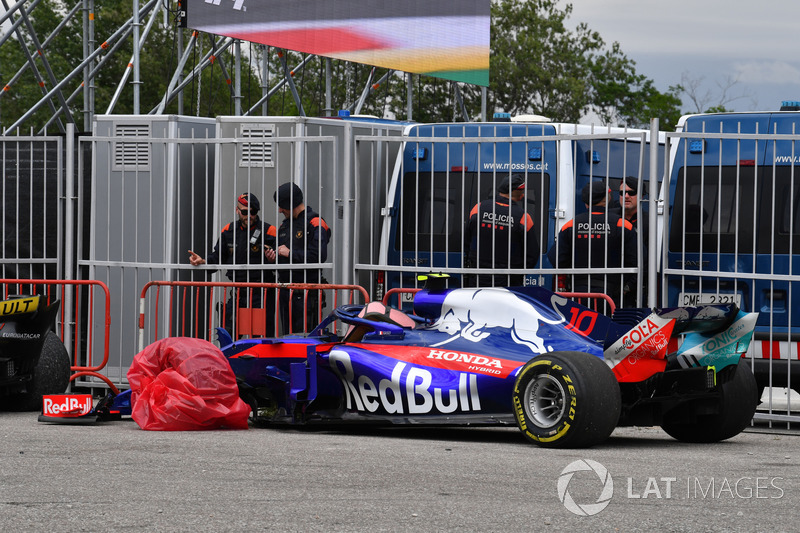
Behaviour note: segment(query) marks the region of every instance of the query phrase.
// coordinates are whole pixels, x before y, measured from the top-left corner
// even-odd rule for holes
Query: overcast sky
[[[567,24],[586,23],[590,29],[598,32],[606,43],[619,42],[624,55],[636,62],[637,72],[653,80],[660,91],[666,91],[669,86],[679,84],[684,73],[694,80],[703,80],[699,95],[714,94],[708,105],[717,105],[722,90],[717,86],[728,79],[739,80],[729,91],[730,96],[744,96],[726,104],[727,108],[739,111],[779,109],[781,100],[800,100],[800,0],[761,0],[756,2],[737,0],[575,0],[568,2],[561,0],[560,5],[573,4],[573,12]],[[694,111],[685,97],[683,111]]]

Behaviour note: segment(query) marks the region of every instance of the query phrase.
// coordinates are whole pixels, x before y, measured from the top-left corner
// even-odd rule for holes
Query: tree
[[[614,42],[610,50],[595,58],[589,67],[592,73],[593,87],[592,92],[593,100],[589,108],[600,117],[603,124],[624,125],[635,127],[647,127],[651,118],[657,117],[663,125],[675,126],[681,116],[679,92],[680,86],[671,86],[666,93],[659,92],[655,87],[653,81],[635,72],[635,62],[627,59],[621,52],[619,44]]]
[[[586,54],[599,46],[596,38],[581,27],[579,33],[572,35],[563,24],[572,9],[569,4],[563,12],[558,10],[555,1],[547,0],[522,1],[500,0],[492,5],[492,36],[490,101],[493,108],[514,114],[536,113],[567,122],[578,121],[589,109],[591,88]]]
[[[499,0],[492,4],[492,32],[493,36],[490,97],[493,108],[513,113],[537,113],[563,122],[576,122],[589,113],[598,115],[604,124],[637,125],[649,122],[650,116],[660,116],[670,121],[678,119],[680,102],[674,87],[664,94],[656,90],[652,81],[635,72],[635,62],[625,57],[616,41],[609,49],[599,34],[590,30],[585,23],[580,23],[572,33],[564,24],[573,11],[570,3],[561,11],[554,0]]]
[[[690,113],[710,113],[731,111],[726,107],[735,101],[743,99],[754,99],[750,92],[735,92],[734,89],[739,82],[738,76],[725,76],[715,81],[716,93],[709,89],[703,90],[704,76],[691,76],[689,72],[683,72],[681,78],[680,93],[686,95],[693,108]]]

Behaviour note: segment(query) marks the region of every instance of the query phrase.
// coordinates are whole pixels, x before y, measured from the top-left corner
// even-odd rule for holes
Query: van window
[[[708,168],[704,174],[701,167],[688,167],[679,171],[673,205],[670,230],[670,252],[700,252],[701,240],[704,253],[734,253],[738,244],[739,252],[753,251],[754,208],[758,192],[754,187],[755,167],[736,167]]]
[[[771,211],[770,207],[773,201],[772,193],[769,189],[765,191],[762,210],[766,213],[765,220],[768,224],[762,224],[759,233],[759,252],[770,253],[770,248],[774,246],[774,253],[785,254],[790,253],[790,245],[792,253],[800,253],[800,169],[794,169],[790,167],[774,167],[775,192],[774,198],[776,207],[775,212],[776,219],[774,227],[778,228],[772,240],[772,226],[769,222],[768,218]],[[772,176],[772,169],[768,168],[765,173],[767,177]]]
[[[755,186],[753,177],[756,170],[752,167],[723,167],[721,179],[717,177],[718,167],[706,169],[705,177],[701,179],[699,167],[688,167],[685,181],[683,170],[679,173],[674,201],[670,235],[670,252],[696,253],[700,251],[700,233],[699,224],[702,219],[703,251],[710,253],[734,253],[738,235],[738,249],[739,253],[784,254],[791,252],[800,253],[800,175],[793,176],[792,167],[775,167],[759,170],[759,178]],[[736,188],[738,184],[739,193],[737,202]],[[716,243],[719,236],[719,249]]]
[[[506,175],[489,173],[462,172],[405,173],[402,183],[402,196],[400,204],[400,215],[402,222],[396,229],[395,242],[396,250],[411,251],[422,250],[461,252],[463,248],[463,229],[470,210],[480,201],[494,196],[493,192]],[[527,211],[532,214],[539,235],[547,235],[547,209],[542,209],[540,198],[549,198],[549,174],[529,173],[528,178],[528,192],[526,196]]]
[[[398,248],[402,245],[402,250],[430,250],[432,245],[433,251],[460,251],[463,220],[463,213],[474,204],[476,173],[466,173],[426,172],[422,173],[410,172],[404,175],[402,183],[402,194],[400,205],[402,223],[397,228],[397,236],[396,241]]]

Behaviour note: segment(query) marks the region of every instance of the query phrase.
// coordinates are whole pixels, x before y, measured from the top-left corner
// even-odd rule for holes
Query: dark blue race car
[[[750,341],[757,315],[740,312],[735,305],[664,309],[620,309],[613,319],[540,287],[465,289],[425,288],[414,296],[414,314],[406,314],[379,304],[340,306],[308,336],[234,341],[221,329],[220,345],[238,379],[241,397],[251,405],[255,424],[301,424],[362,421],[402,424],[517,425],[531,442],[547,447],[588,447],[604,441],[618,425],[659,425],[679,441],[714,442],[736,436],[750,423],[758,403],[756,383],[744,355]]]

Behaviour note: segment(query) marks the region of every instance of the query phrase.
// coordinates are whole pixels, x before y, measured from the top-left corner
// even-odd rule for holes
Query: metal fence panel
[[[357,237],[378,247],[378,260],[367,255],[357,256],[355,269],[371,272],[370,286],[376,299],[392,289],[418,287],[416,275],[434,271],[446,271],[453,276],[450,285],[473,284],[485,276],[495,285],[522,284],[555,287],[554,265],[546,253],[556,245],[556,237],[566,222],[587,209],[580,199],[580,190],[590,182],[600,181],[610,189],[608,222],[621,213],[617,192],[623,177],[634,176],[644,187],[649,177],[649,151],[646,132],[602,129],[595,133],[588,128],[563,125],[522,124],[504,125],[454,125],[422,125],[400,139],[357,136],[358,150],[363,154],[392,151],[399,154],[393,165],[372,163],[357,168],[357,175],[378,175],[377,182],[385,188],[379,191],[385,203],[376,202],[374,188],[358,188],[356,202],[362,213],[381,213],[381,223],[362,227],[366,230]],[[488,242],[477,240],[477,253],[487,252],[492,261],[490,266],[469,264],[466,257],[465,228],[472,210],[483,200],[497,196],[498,187],[513,174],[520,174],[524,181],[524,195],[520,203],[530,215],[537,244],[523,243],[517,250],[510,246],[511,233]],[[605,261],[611,251],[598,247],[591,268],[558,264],[558,274],[600,274],[608,278],[625,274],[638,279],[632,286],[634,291],[645,284],[644,270],[633,265],[616,267]],[[640,266],[649,261],[642,245],[630,247]],[[537,248],[533,258],[527,258],[529,246]],[[658,154],[663,165],[663,145]],[[643,302],[645,297],[639,290],[638,301]]]
[[[280,185],[291,181],[302,186],[305,205],[321,213],[334,235],[341,230],[334,203],[341,194],[337,171],[339,154],[336,137],[279,135],[260,124],[248,124],[182,120],[172,117],[154,117],[151,121],[129,118],[98,119],[97,134],[80,142],[92,143],[92,166],[94,178],[91,191],[84,191],[91,215],[87,259],[80,262],[91,278],[106,282],[113,293],[111,359],[106,369],[110,379],[125,387],[127,370],[139,348],[139,330],[135,326],[142,315],[158,321],[144,339],[155,340],[155,331],[181,331],[205,338],[215,325],[223,323],[222,310],[233,289],[188,295],[189,300],[176,307],[174,299],[148,298],[139,309],[141,289],[151,282],[234,283],[225,274],[233,269],[260,273],[287,270],[321,269],[327,280],[337,279],[340,260],[338,248],[329,245],[327,261],[312,266],[291,264],[264,265],[260,263],[227,264],[189,266],[189,249],[206,258],[219,239],[222,228],[238,219],[235,210],[238,195],[248,191],[261,200],[260,218],[278,228],[283,218],[272,196]],[[138,129],[135,136],[131,129],[144,124],[150,129]],[[182,305],[194,310],[188,317]]]
[[[63,139],[59,137],[15,136],[0,138],[0,157],[2,161],[2,229],[3,248],[0,252],[0,277],[27,279],[56,279],[62,275],[65,200],[64,195],[65,187]]]
[[[711,116],[699,126],[702,130],[669,134],[673,148],[673,158],[665,180],[664,197],[667,204],[663,245],[662,293],[664,305],[736,304],[746,311],[760,312],[754,337],[747,355],[760,387],[796,388],[800,374],[798,343],[800,336],[800,259],[800,132],[769,126],[770,116],[754,114],[740,117]],[[786,419],[798,405],[796,397],[793,402],[767,403],[767,418]]]
[[[636,275],[637,304],[645,304],[645,271],[658,272],[658,304],[666,306],[732,302],[761,314],[748,356],[762,386],[796,387],[800,357],[800,307],[794,301],[800,286],[800,135],[787,123],[767,129],[764,117],[755,115],[758,131],[742,133],[743,124],[666,134],[670,158],[646,148],[646,132],[570,129],[563,125],[483,125],[488,129],[470,130],[471,125],[430,125],[416,131],[404,124],[360,124],[324,119],[231,117],[210,121],[171,117],[99,117],[93,137],[13,137],[1,141],[4,250],[0,259],[3,277],[17,279],[58,279],[68,276],[107,284],[111,301],[110,360],[105,377],[123,387],[127,369],[139,346],[139,318],[146,315],[158,330],[206,336],[219,321],[217,305],[227,299],[227,293],[181,296],[194,315],[187,325],[185,313],[163,299],[149,298],[140,309],[141,291],[148,283],[229,283],[221,266],[190,267],[188,249],[207,256],[225,224],[233,220],[235,199],[241,192],[252,191],[262,200],[261,218],[277,226],[283,220],[272,197],[279,184],[292,181],[302,186],[307,203],[320,213],[333,231],[328,260],[320,266],[330,283],[362,285],[377,300],[390,292],[417,287],[416,274],[447,270],[457,285],[468,274],[521,275],[524,283],[554,287],[562,274]],[[649,254],[637,245],[639,267],[613,268],[602,262],[590,269],[551,264],[547,254],[564,224],[585,210],[579,191],[590,181],[601,181],[612,190],[611,203],[619,206],[620,178],[635,176],[644,190],[654,165],[662,181],[661,198],[638,198],[645,210],[656,214],[655,244],[639,235]],[[474,205],[494,192],[501,181],[517,171],[525,177],[525,203],[541,246],[534,265],[473,268],[464,261],[464,225]],[[73,346],[102,345],[103,317],[80,316],[92,323],[90,338],[68,339]],[[782,405],[766,413],[771,420],[791,419],[792,405]],[[263,265],[243,264],[236,269],[261,270]],[[345,293],[331,293],[333,301],[346,301]]]
[[[80,138],[80,143],[91,147],[80,151],[82,168],[91,169],[92,181],[79,191],[88,231],[82,233],[79,272],[90,279],[102,281],[109,287],[112,297],[111,311],[110,360],[104,371],[108,379],[122,387],[126,387],[126,372],[137,351],[137,322],[139,314],[139,294],[144,284],[154,280],[190,279],[186,268],[187,251],[202,244],[198,236],[210,234],[212,194],[214,183],[215,121],[207,119],[180,118],[171,116],[101,116],[96,118],[94,135]],[[159,315],[165,326],[174,318],[166,311]]]

